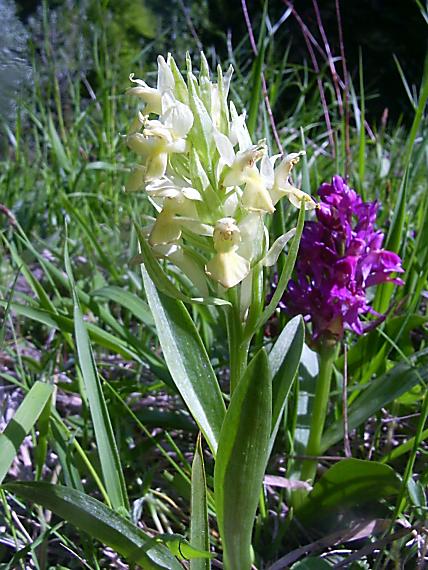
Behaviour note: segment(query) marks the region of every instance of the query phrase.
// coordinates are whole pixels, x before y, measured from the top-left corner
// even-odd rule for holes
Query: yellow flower
[[[274,182],[270,192],[274,205],[284,196],[288,198],[292,205],[298,208],[300,208],[303,203],[306,210],[314,209],[316,205],[315,201],[306,193],[292,185],[288,179],[293,168],[299,161],[301,156],[305,154],[305,150],[299,152],[286,155],[274,171]],[[277,157],[274,157],[273,160],[274,162]]]
[[[150,235],[149,241],[152,245],[157,244],[167,244],[177,241],[181,236],[182,231],[181,226],[180,216],[188,218],[197,218],[197,210],[193,200],[185,197],[184,193],[178,193],[173,197],[165,197],[162,210],[158,215]]]
[[[158,56],[158,77],[157,88],[153,88],[149,86],[141,79],[134,79],[134,73],[130,73],[129,80],[137,85],[127,90],[127,95],[135,96],[142,100],[145,104],[144,111],[146,115],[153,113],[160,115],[162,112],[162,98],[163,94],[173,90],[175,83],[173,75],[168,65],[162,56]]]
[[[250,270],[250,264],[248,260],[236,253],[241,239],[240,230],[233,218],[223,218],[218,220],[215,226],[213,235],[214,247],[216,251],[215,255],[207,264],[205,268],[207,275],[227,289],[233,287],[242,281],[248,274]]]

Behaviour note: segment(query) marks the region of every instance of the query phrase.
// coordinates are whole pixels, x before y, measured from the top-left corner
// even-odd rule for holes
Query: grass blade
[[[425,360],[425,366],[421,366],[418,362],[418,368],[405,362],[401,362],[386,373],[376,378],[351,405],[348,411],[348,429],[352,430],[360,425],[368,418],[376,413],[385,406],[409,390],[421,381],[421,377],[425,382],[428,377],[428,368]],[[332,424],[326,430],[322,439],[322,453],[340,440],[343,436],[343,418],[340,418]]]
[[[53,386],[49,384],[43,383],[38,381],[33,385],[16,412],[14,417],[9,421],[5,429],[0,435],[0,485],[5,477],[24,439],[28,434],[44,410],[49,405],[53,390]]]
[[[115,440],[111,423],[91,347],[88,334],[80,308],[75,288],[67,244],[65,244],[65,265],[67,274],[69,278],[73,293],[74,309],[74,320],[76,344],[79,365],[84,382],[90,409],[104,481],[112,506],[117,510],[123,509],[127,511],[129,506],[120,459]]]
[[[182,566],[163,545],[155,544],[152,548],[153,540],[127,519],[123,517],[97,500],[79,491],[59,485],[54,485],[43,482],[17,482],[2,486],[4,489],[30,501],[35,501],[104,544],[109,546],[129,560],[142,565],[145,570],[182,570]]]

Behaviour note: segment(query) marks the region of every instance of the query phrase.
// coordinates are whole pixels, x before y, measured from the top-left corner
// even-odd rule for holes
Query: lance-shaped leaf
[[[54,485],[43,482],[17,482],[2,486],[5,490],[16,494],[26,500],[32,501],[48,509],[97,540],[110,547],[130,561],[141,565],[146,570],[182,570],[182,566],[163,544],[153,544],[153,539],[147,535],[132,523],[99,501],[77,490],[58,485]]]
[[[269,361],[271,372],[273,377],[272,386],[273,393],[272,400],[273,404],[272,421],[272,429],[269,448],[272,449],[287,401],[288,395],[297,371],[299,365],[304,343],[304,324],[301,316],[296,316],[287,323],[274,345],[269,355]]]
[[[197,441],[192,467],[191,508],[191,517],[190,540],[192,546],[203,551],[209,551],[209,535],[208,516],[206,476],[205,471],[201,437],[199,433]],[[209,559],[193,559],[190,564],[190,570],[210,570],[211,566]]]
[[[146,270],[145,266],[141,266],[144,285],[148,303],[152,312],[164,357],[176,386],[214,454],[216,453],[220,431],[225,413],[224,401],[214,372],[204,346],[197,330],[186,308],[182,302],[167,296],[158,291]]]
[[[112,505],[116,509],[128,510],[129,504],[119,454],[114,436],[111,422],[97,370],[87,329],[81,311],[75,287],[71,265],[66,241],[65,248],[65,266],[72,290],[74,307],[74,324],[78,363],[82,374],[85,390],[89,405],[104,482]]]
[[[49,402],[53,391],[53,386],[42,382],[36,382],[32,387],[20,405],[14,416],[8,423],[5,429],[0,435],[0,483],[2,482],[8,471],[24,439],[28,434],[45,408],[49,406]]]
[[[293,271],[299,248],[300,241],[304,226],[305,216],[305,209],[303,206],[299,211],[298,220],[295,234],[292,241],[287,258],[282,271],[276,288],[271,300],[264,310],[255,327],[255,330],[260,329],[267,321],[271,317],[283,295]]]
[[[254,357],[234,391],[221,431],[219,445],[214,474],[214,484],[216,511],[223,546],[225,566],[229,569],[249,570],[252,564],[251,547],[251,536],[267,461],[272,418],[272,386],[268,360],[266,353],[263,348]]]

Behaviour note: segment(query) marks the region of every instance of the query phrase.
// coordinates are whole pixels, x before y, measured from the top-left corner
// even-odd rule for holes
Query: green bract
[[[252,267],[264,257],[269,248],[268,235],[264,223],[265,214],[273,214],[277,202],[285,195],[295,207],[315,208],[315,203],[311,197],[293,186],[290,180],[290,172],[304,152],[290,154],[278,161],[279,155],[269,157],[265,141],[252,142],[245,121],[245,112],[239,115],[233,103],[227,101],[232,72],[231,66],[223,77],[220,66],[217,71],[217,83],[211,82],[209,69],[205,56],[201,53],[201,68],[198,79],[193,73],[190,58],[187,56],[187,83],[183,78],[171,56],[158,58],[158,77],[156,89],[131,75],[130,80],[136,85],[128,90],[129,94],[138,98],[142,104],[126,138],[128,146],[138,155],[139,160],[128,180],[125,190],[132,191],[145,190],[157,212],[155,221],[147,230],[150,245],[157,256],[166,258],[185,272],[202,295],[207,296],[209,286],[213,287],[217,283],[226,290],[242,282],[251,272]],[[191,254],[188,239],[192,235],[198,239],[200,257],[196,260]],[[286,237],[277,243],[285,243]]]

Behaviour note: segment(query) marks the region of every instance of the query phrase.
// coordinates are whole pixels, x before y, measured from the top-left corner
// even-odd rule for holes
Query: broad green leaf
[[[269,448],[272,449],[287,401],[288,395],[298,368],[304,344],[304,324],[301,316],[297,316],[290,320],[286,325],[278,338],[269,354],[269,363],[271,372],[273,377],[272,386],[273,395],[272,396],[273,409],[272,414],[272,430]]]
[[[201,438],[199,434],[197,441],[192,467],[191,510],[190,541],[193,547],[203,551],[209,551],[210,544],[209,535],[207,497],[207,487]],[[209,560],[199,559],[191,560],[190,566],[190,570],[209,570],[211,566]]]
[[[298,375],[298,384],[296,392],[297,402],[296,416],[293,427],[293,453],[297,455],[305,455],[309,438],[314,398],[319,371],[318,355],[304,343],[302,352]],[[298,459],[293,459],[289,461],[287,477],[294,479],[300,479],[302,464],[302,460]]]
[[[129,506],[121,464],[108,411],[97,370],[86,326],[80,308],[75,288],[68,250],[66,242],[65,247],[65,265],[67,274],[69,278],[73,294],[74,310],[74,320],[75,334],[78,362],[81,371],[88,400],[104,482],[113,508],[127,510]]]
[[[160,544],[150,546],[154,541],[129,521],[99,501],[79,491],[59,485],[54,485],[43,482],[17,482],[2,486],[5,490],[16,494],[26,500],[36,502],[104,544],[112,548],[131,562],[141,564],[144,569],[151,570],[182,570],[182,566],[172,555],[166,547]]]
[[[370,417],[375,414],[385,406],[418,384],[422,379],[426,381],[428,377],[428,368],[425,360],[425,365],[416,367],[405,362],[401,362],[384,374],[372,381],[364,390],[359,397],[354,400],[348,411],[348,422],[349,430],[352,430],[360,425]],[[340,418],[327,428],[321,442],[321,453],[322,453],[343,438],[343,418]]]
[[[24,439],[28,434],[44,410],[49,404],[53,389],[52,385],[37,381],[32,387],[17,410],[14,416],[8,423],[5,429],[0,435],[0,483],[2,482],[8,471]]]
[[[300,521],[310,521],[311,525],[317,520],[332,514],[349,513],[358,508],[377,503],[386,498],[397,494],[401,486],[401,480],[397,473],[389,466],[376,462],[350,458],[342,460],[331,467],[314,486],[306,501],[296,514]]]
[[[156,326],[162,351],[172,377],[177,388],[208,443],[213,453],[216,454],[219,435],[225,412],[224,401],[214,372],[204,346],[196,328],[186,308],[182,302],[167,296],[157,290],[144,266],[141,267],[146,295]]]
[[[268,359],[263,348],[258,352],[249,365],[234,391],[222,427],[214,473],[214,487],[217,519],[223,546],[226,568],[245,570],[249,570],[252,564],[251,547],[252,531],[268,457],[269,441],[272,423],[272,385]]]

